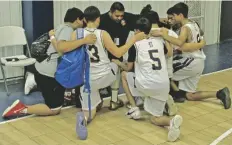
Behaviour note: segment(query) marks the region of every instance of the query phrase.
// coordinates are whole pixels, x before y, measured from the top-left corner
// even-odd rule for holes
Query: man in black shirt
[[[125,12],[125,9],[122,3],[118,2],[114,2],[111,7],[109,11],[101,15],[99,28],[108,32],[113,40],[117,46],[121,46],[125,44],[130,31],[134,31],[134,25],[139,16],[140,15],[136,15],[129,13]],[[120,76],[118,76],[118,82],[111,86],[112,90],[111,100],[109,109],[114,110],[118,109],[118,108],[123,106],[123,102],[120,100],[118,100],[118,91],[120,79]],[[133,53],[135,48],[131,47],[128,53],[128,61],[136,55]],[[108,56],[111,61],[113,60],[111,59],[117,60],[117,59],[121,62],[123,61],[123,57],[118,58],[114,56],[109,52],[108,51]]]
[[[124,13],[125,9],[122,3],[118,2],[114,2],[111,7],[109,11],[101,15],[100,20],[100,24],[99,29],[101,29],[107,31],[110,35],[112,39],[115,43],[117,46],[121,46],[125,44],[129,33],[130,31],[134,31],[134,25],[136,20],[138,19],[139,15],[135,15],[130,13],[125,12]],[[117,59],[116,57],[109,53],[109,58],[112,59]],[[122,57],[118,60],[122,61],[123,59]]]

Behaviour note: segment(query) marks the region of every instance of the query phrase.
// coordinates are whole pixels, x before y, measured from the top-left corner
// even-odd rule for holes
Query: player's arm
[[[113,41],[112,40],[108,32],[104,31],[102,32],[103,34],[103,41],[106,49],[112,54],[116,57],[120,58],[122,56],[128,51],[135,42],[141,40],[145,38],[145,34],[143,32],[135,35],[124,45],[120,47],[117,47]]]
[[[132,70],[133,68],[134,63],[136,58],[136,50],[134,46],[134,45],[129,49],[128,54],[128,56],[127,63],[121,62],[119,60],[115,59],[111,60],[118,65],[123,71],[127,71],[128,72]]]
[[[180,47],[186,42],[188,35],[188,31],[187,27],[182,27],[181,30],[180,34],[178,38],[173,37],[168,35],[168,31],[166,30],[163,29],[165,28],[161,28],[164,30],[161,30],[165,32],[162,33],[163,38],[171,43]]]
[[[77,41],[76,35],[76,31],[74,31],[71,35],[71,39],[70,41],[62,40],[58,41],[57,45],[58,49],[59,52],[64,53],[69,52],[75,49],[80,47],[81,45],[88,44],[94,44],[96,41],[96,36],[94,34],[90,34],[83,38],[84,39],[78,39]]]
[[[178,48],[178,50],[180,50],[184,52],[192,52],[200,49],[204,47],[206,43],[206,41],[204,40],[202,40],[198,43],[186,43],[181,47]]]
[[[127,72],[131,70],[132,70],[133,66],[134,63],[132,62],[126,62],[128,63],[121,62],[117,59],[112,59],[112,63],[113,62],[119,66],[123,71],[127,71]]]
[[[173,46],[167,41],[165,41],[165,46],[167,50],[167,56],[169,57],[173,56]]]
[[[54,30],[50,30],[48,34],[49,34],[50,40],[50,41],[55,49],[57,50],[57,42],[55,36],[55,31]]]

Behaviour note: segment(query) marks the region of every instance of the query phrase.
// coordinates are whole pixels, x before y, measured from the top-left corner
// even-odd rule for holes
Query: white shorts
[[[192,93],[196,92],[198,83],[203,71],[204,67],[204,59],[185,58],[184,58],[181,58],[183,59],[173,61],[174,71],[172,79],[179,82],[179,89],[180,89],[187,92],[192,92]]]
[[[141,87],[138,81],[136,81],[135,73],[131,72],[128,72],[126,76],[128,85],[131,93],[133,97],[134,96],[140,96],[142,97],[149,96],[156,99],[163,101],[167,101],[169,92],[169,82],[165,83],[161,88],[160,83],[158,87],[156,84],[152,85],[153,88],[151,89],[143,89],[142,85]]]
[[[166,62],[169,79],[170,78],[174,77],[173,76],[173,65],[172,67],[173,63],[173,57],[170,57],[166,56]]]
[[[167,98],[168,98],[168,92],[164,93],[167,95],[163,96],[162,95],[162,100],[155,98],[160,98],[159,94],[164,94],[157,91],[157,96],[155,93],[154,96],[150,97],[146,94],[146,92],[141,89],[137,88],[135,85],[135,77],[134,73],[130,72],[128,72],[126,76],[127,77],[127,81],[130,91],[132,95],[133,96],[137,96],[144,97],[144,108],[146,111],[154,116],[160,117],[158,116],[163,116],[163,113]]]
[[[145,97],[144,102],[144,110],[146,111],[154,116],[158,117],[163,116],[163,114],[165,107],[166,101],[157,100],[157,99],[150,97]]]
[[[101,102],[101,98],[99,93],[99,89],[107,87],[111,85],[116,79],[116,75],[118,71],[118,66],[114,63],[109,64],[111,65],[112,71],[106,75],[96,80],[90,82],[91,92],[90,96],[91,100],[91,110],[95,109],[100,102]],[[83,91],[84,87],[81,87],[80,92],[81,92],[81,96],[80,98],[83,110],[89,110],[88,103],[88,97],[86,93],[83,93]]]

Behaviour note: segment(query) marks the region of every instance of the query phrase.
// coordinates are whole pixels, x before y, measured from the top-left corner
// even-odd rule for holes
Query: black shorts
[[[45,103],[50,109],[54,109],[62,106],[64,102],[64,96],[65,88],[58,83],[54,78],[39,74],[40,73],[35,73],[35,80],[42,93],[43,97],[45,101]]]

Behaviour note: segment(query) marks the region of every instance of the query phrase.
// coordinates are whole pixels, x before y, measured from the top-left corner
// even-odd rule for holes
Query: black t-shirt
[[[126,23],[125,27],[120,24],[122,23],[118,23],[111,19],[109,15],[109,12],[106,13],[101,15],[100,19],[100,23],[99,28],[100,29],[107,31],[111,37],[114,42],[115,38],[119,38],[119,45],[116,45],[119,47],[125,44],[128,36],[129,32],[134,30],[134,25],[139,16],[140,15],[136,15],[129,13],[125,12],[124,15],[124,20]],[[113,59],[118,59],[110,53],[108,51],[108,56],[110,60]],[[118,60],[122,61],[123,59],[122,57]]]
[[[129,49],[128,54],[128,60],[126,61],[131,62],[135,62],[136,56],[136,50],[134,46],[134,45]]]

